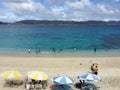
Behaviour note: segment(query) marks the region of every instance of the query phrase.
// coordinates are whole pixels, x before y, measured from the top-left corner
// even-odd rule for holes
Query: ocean
[[[96,51],[101,51],[116,50],[120,50],[120,25],[0,25],[0,51],[6,51],[23,52],[27,52],[28,49],[35,53],[36,51],[36,49],[40,49],[40,52],[48,53],[53,52],[53,48],[55,51],[56,52],[70,52],[77,51],[75,52],[88,51],[93,51],[96,47]]]

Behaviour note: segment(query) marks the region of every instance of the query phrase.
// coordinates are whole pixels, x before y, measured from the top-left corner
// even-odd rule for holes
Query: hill
[[[75,21],[59,21],[53,20],[55,21],[45,20],[21,20],[23,21],[19,21],[12,24],[66,24],[79,25],[87,25],[85,24],[90,25],[120,25],[120,21],[107,21],[109,22],[101,21],[83,21],[79,22]]]
[[[62,21],[52,20],[54,21],[50,20],[23,20],[19,21],[12,23],[0,22],[0,25],[12,24],[13,25],[47,25],[45,24],[50,25],[55,25],[53,24],[58,25],[120,25],[120,21],[107,21],[109,22],[101,21]]]
[[[9,24],[5,22],[4,22],[0,22],[0,25]]]

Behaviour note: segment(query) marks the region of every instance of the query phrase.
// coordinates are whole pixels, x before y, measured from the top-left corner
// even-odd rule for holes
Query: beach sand
[[[0,56],[0,73],[1,73],[8,70],[16,70],[20,72],[24,75],[29,71],[34,70],[39,70],[45,72],[48,76],[48,82],[49,86],[44,90],[51,90],[50,87],[52,84],[52,80],[51,82],[52,77],[53,77],[58,74],[63,74],[71,76],[75,81],[75,82],[79,82],[79,79],[78,81],[77,76],[86,72],[90,71],[90,67],[92,63],[96,63],[100,64],[98,66],[99,70],[98,74],[102,79],[102,81],[100,82],[95,82],[95,83],[100,89],[98,90],[120,90],[120,57],[63,57],[65,58],[59,57],[35,57],[23,56],[25,57],[20,56],[16,57],[12,56]],[[24,90],[26,89],[22,86],[18,87],[19,88],[13,87],[14,88],[7,87],[3,87],[4,79],[2,78],[0,78],[0,90]],[[79,90],[77,89],[72,85],[73,90]]]

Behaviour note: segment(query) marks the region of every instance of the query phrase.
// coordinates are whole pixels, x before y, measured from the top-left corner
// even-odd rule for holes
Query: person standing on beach
[[[26,87],[27,82],[28,84],[28,76],[25,76],[24,81],[25,89]]]

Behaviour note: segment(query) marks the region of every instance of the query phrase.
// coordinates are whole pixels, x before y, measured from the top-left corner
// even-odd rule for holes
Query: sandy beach
[[[79,82],[79,79],[78,81],[77,76],[86,72],[90,71],[90,67],[92,63],[96,63],[100,64],[98,66],[99,70],[98,74],[102,79],[102,81],[101,82],[97,82],[95,83],[99,88],[100,86],[99,90],[119,90],[120,88],[120,57],[63,57],[31,57],[27,56],[25,57],[19,56],[15,57],[11,56],[0,56],[0,73],[1,73],[8,70],[16,70],[20,72],[24,75],[29,71],[35,70],[39,70],[45,72],[48,76],[48,82],[49,86],[44,90],[51,90],[50,87],[52,84],[51,78],[58,74],[63,74],[71,76],[75,81],[75,82]],[[3,87],[4,79],[2,78],[0,78],[0,90],[24,90],[26,89],[22,86],[18,87],[19,88],[13,87],[14,88],[7,87]],[[73,90],[78,90],[73,86],[72,85]]]

